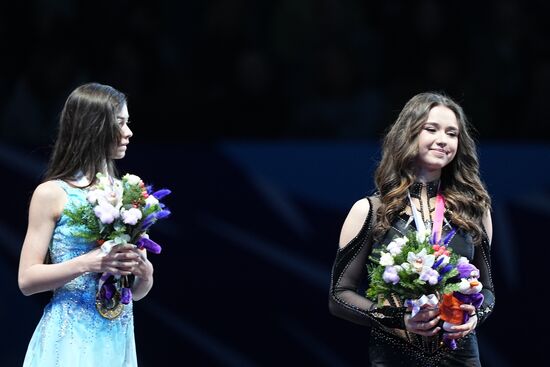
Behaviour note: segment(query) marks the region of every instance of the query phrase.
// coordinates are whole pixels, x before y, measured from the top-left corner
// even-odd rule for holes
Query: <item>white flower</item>
[[[404,236],[405,237],[399,237],[394,239],[393,242],[395,242],[400,246],[402,247],[403,246],[409,241],[408,237]]]
[[[96,176],[99,181],[95,186],[93,190],[89,191],[87,195],[87,200],[92,204],[100,204],[102,205],[106,202],[118,209],[122,204],[123,188],[119,180],[112,183],[108,176],[98,173]]]
[[[145,203],[147,207],[155,205],[159,203],[158,199],[153,196],[154,195],[150,195],[145,199]]]
[[[123,180],[124,180],[129,183],[127,184],[133,185],[137,185],[141,182],[141,178],[139,176],[131,174],[127,174],[123,176]]]
[[[99,197],[104,197],[104,193],[103,191],[98,189],[95,189],[88,192],[86,197],[88,202],[92,204],[93,205],[97,203]]]
[[[427,240],[430,236],[431,234],[429,229],[423,229],[425,230],[417,231],[416,234],[416,238],[418,242],[423,242]]]
[[[122,198],[122,195],[116,191],[110,188],[106,188],[104,192],[104,199],[108,202],[115,207],[120,207]]]
[[[435,270],[430,267],[424,266],[419,276],[419,279],[426,281],[430,284],[433,285],[437,284],[438,281],[439,273]]]
[[[410,264],[416,273],[421,273],[424,267],[431,268],[435,260],[435,255],[427,255],[426,249],[422,249],[418,254],[414,254],[413,252],[409,252],[407,258],[408,263]]]
[[[96,184],[98,188],[102,189],[106,187],[110,186],[110,182],[109,177],[101,173],[97,173],[96,176],[98,180],[98,183]]]
[[[383,266],[390,266],[394,264],[394,260],[393,256],[389,253],[385,252],[381,252],[381,255],[379,263]]]
[[[142,218],[142,213],[139,209],[135,208],[126,209],[122,208],[121,211],[121,216],[125,224],[134,225]]]
[[[108,224],[112,223],[115,219],[119,217],[119,211],[113,206],[107,202],[103,200],[99,200],[98,205],[94,207],[94,213],[100,220],[104,224]]]
[[[397,254],[401,253],[403,245],[404,245],[403,241],[397,241],[400,239],[395,239],[386,246],[387,250],[394,256],[399,255]]]

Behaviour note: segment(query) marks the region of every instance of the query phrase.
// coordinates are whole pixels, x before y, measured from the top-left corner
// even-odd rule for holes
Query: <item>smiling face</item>
[[[458,148],[459,125],[455,113],[450,109],[444,106],[439,105],[432,108],[429,113],[427,120],[423,125],[421,131],[418,136],[418,153],[416,162],[419,175],[434,176],[439,176],[441,169],[449,164],[455,156]]]
[[[129,118],[129,114],[128,109],[125,103],[116,117],[118,123],[120,128],[120,139],[118,144],[113,155],[113,159],[120,159],[125,156],[130,137],[132,137],[133,134],[131,130],[128,125],[130,123]]]

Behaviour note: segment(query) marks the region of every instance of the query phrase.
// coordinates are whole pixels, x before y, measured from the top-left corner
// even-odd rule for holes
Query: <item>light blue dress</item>
[[[23,365],[25,367],[51,367],[55,366],[96,367],[100,366],[119,367],[137,366],[133,320],[132,303],[125,306],[123,312],[118,318],[111,320],[102,317],[95,308],[95,297],[99,273],[87,273],[76,278],[54,291],[51,300],[45,308],[44,313],[30,341]],[[68,217],[63,214],[56,225],[50,245],[51,263],[60,263],[81,255],[91,250],[95,245],[73,235],[71,226],[67,223]],[[66,192],[68,197],[67,206],[83,204],[86,200],[86,191],[73,187],[62,181],[57,181]]]

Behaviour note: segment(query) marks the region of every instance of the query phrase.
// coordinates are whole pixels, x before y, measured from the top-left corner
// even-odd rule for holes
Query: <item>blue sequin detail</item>
[[[87,273],[72,280],[54,291],[51,300],[45,308],[43,315],[30,341],[23,366],[28,367],[70,366],[95,367],[99,366],[130,367],[137,366],[136,350],[135,348],[132,303],[126,306],[121,316],[113,320],[103,318],[95,308],[95,297],[99,275],[95,273]],[[81,255],[93,249],[95,244],[73,235],[76,228],[68,224],[68,217],[63,214],[58,221],[53,233],[52,240],[49,247],[52,263],[61,263]],[[57,181],[67,194],[68,200],[65,208],[86,203],[86,191],[75,188],[62,181]]]

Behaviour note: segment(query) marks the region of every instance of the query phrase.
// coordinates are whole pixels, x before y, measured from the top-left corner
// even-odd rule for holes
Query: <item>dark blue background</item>
[[[128,94],[134,135],[126,158],[119,163],[121,172],[134,172],[156,186],[174,190],[166,200],[174,215],[154,226],[150,236],[163,245],[163,254],[150,256],[155,265],[155,285],[149,296],[135,305],[137,346],[140,366],[177,365],[206,366],[286,365],[365,366],[367,330],[328,314],[328,285],[341,225],[352,203],[373,191],[372,174],[379,156],[379,139],[410,96],[425,90],[445,91],[461,103],[478,133],[482,177],[494,201],[494,275],[497,303],[494,314],[479,330],[483,366],[513,366],[522,363],[525,353],[541,350],[548,323],[540,295],[545,291],[546,259],[550,258],[545,230],[550,222],[550,133],[547,107],[550,94],[548,3],[541,1],[523,2],[512,0],[480,2],[394,1],[377,2],[284,0],[276,1],[221,0],[213,1],[36,1],[3,3],[0,7],[0,35],[4,43],[0,73],[0,159],[2,203],[0,218],[0,269],[4,326],[0,339],[0,366],[19,366],[49,294],[24,297],[17,288],[17,268],[26,226],[29,200],[43,173],[63,102],[72,89],[83,82],[96,81],[112,85]]]
[[[159,360],[182,360],[174,365],[224,365],[228,366],[297,364],[306,365],[365,365],[367,329],[330,316],[327,309],[329,277],[341,225],[353,202],[372,191],[371,177],[378,148],[376,143],[306,142],[228,142],[207,145],[132,145],[121,165],[123,172],[139,172],[144,179],[159,187],[170,187],[174,193],[164,200],[173,211],[172,218],[157,223],[150,233],[163,247],[163,253],[151,256],[156,268],[155,285],[149,296],[135,304],[136,338],[141,366],[156,366]],[[493,315],[479,330],[482,358],[486,366],[513,366],[523,360],[525,351],[543,347],[542,333],[548,323],[537,315],[537,299],[544,277],[544,263],[549,254],[544,231],[549,222],[548,189],[550,182],[548,171],[530,169],[528,163],[550,157],[550,147],[540,145],[480,144],[483,176],[494,199],[494,227],[493,260],[497,305]],[[2,286],[4,297],[0,307],[6,321],[2,358],[15,366],[21,363],[26,346],[47,299],[46,294],[24,298],[17,289],[16,278],[18,256],[26,224],[25,210],[33,187],[38,181],[42,162],[36,154],[3,148],[0,155],[4,174],[11,183],[3,205],[9,211],[2,221]]]

